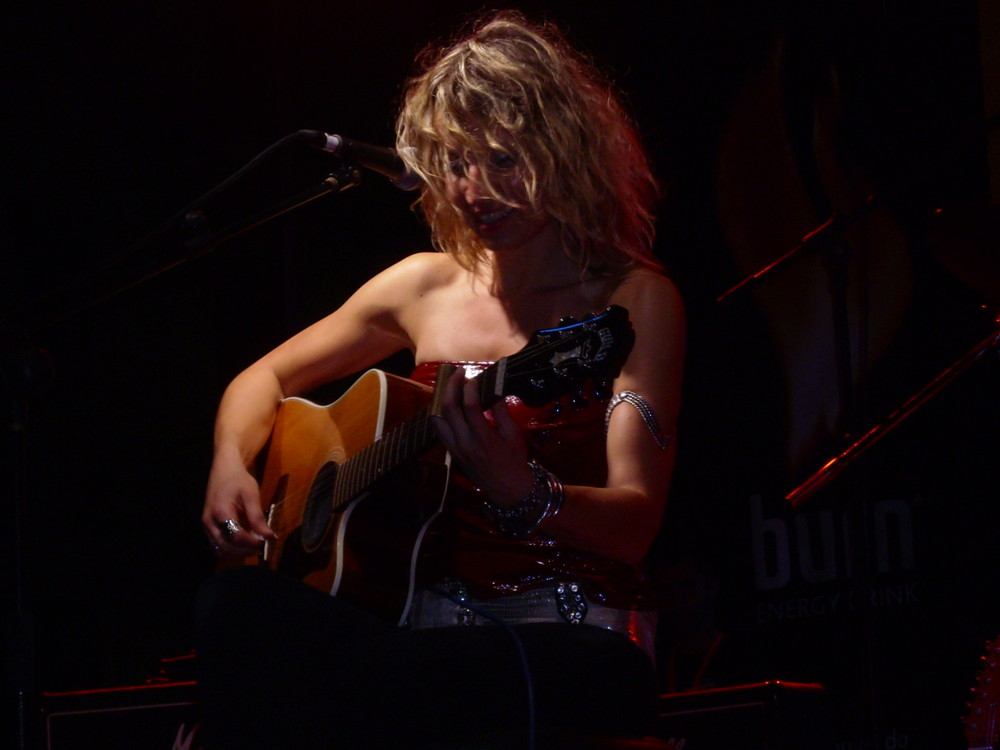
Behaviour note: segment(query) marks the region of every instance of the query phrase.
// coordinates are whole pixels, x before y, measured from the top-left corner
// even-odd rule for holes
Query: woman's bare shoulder
[[[461,270],[457,263],[447,254],[438,252],[419,252],[407,256],[381,271],[359,290],[363,299],[373,297],[383,305],[390,307],[422,297],[436,289],[452,283]]]
[[[633,315],[669,316],[679,318],[683,316],[683,301],[675,284],[666,276],[650,269],[636,269],[622,280],[611,295],[610,302],[628,308]]]
[[[457,262],[449,254],[441,252],[426,251],[411,254],[389,267],[384,273],[419,284],[448,283],[461,269]]]

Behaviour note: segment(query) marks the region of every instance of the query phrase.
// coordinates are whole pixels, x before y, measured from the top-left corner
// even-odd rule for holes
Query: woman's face
[[[446,192],[449,202],[461,213],[467,224],[488,249],[495,250],[526,245],[553,222],[549,216],[535,212],[529,207],[517,156],[510,151],[491,149],[483,164],[470,152],[460,153],[454,150],[448,153]],[[485,171],[489,171],[490,181],[504,201],[498,200],[491,195],[484,181]]]

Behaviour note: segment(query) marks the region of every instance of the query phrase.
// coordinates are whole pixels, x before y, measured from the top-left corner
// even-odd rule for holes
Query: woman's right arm
[[[214,454],[202,517],[203,527],[222,557],[242,557],[253,553],[265,539],[272,538],[261,508],[258,485],[249,468],[268,439],[280,401],[286,397],[305,393],[323,384],[359,371],[400,350],[414,346],[399,320],[408,300],[417,299],[437,260],[422,254],[412,256],[389,268],[364,285],[336,311],[288,340],[238,375],[226,389],[219,405],[214,436]],[[232,535],[223,532],[223,523],[231,518],[241,529]]]

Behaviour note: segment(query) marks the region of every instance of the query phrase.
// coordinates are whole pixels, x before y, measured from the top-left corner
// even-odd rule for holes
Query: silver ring
[[[220,523],[220,529],[226,536],[230,537],[232,536],[241,530],[240,525],[233,519],[226,519]]]

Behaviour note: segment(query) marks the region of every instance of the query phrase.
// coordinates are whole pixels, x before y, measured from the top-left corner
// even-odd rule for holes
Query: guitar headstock
[[[587,378],[612,379],[618,375],[633,347],[635,334],[626,309],[615,305],[598,315],[592,315],[579,322],[564,319],[558,327],[538,331],[521,351],[500,360],[495,367],[496,394],[517,396],[529,406],[541,406],[573,391]]]
[[[1000,637],[986,643],[986,653],[980,659],[980,669],[977,673],[977,684],[972,689],[973,698],[968,704],[968,713],[964,718],[966,740],[970,750],[994,750],[1000,742]]]

